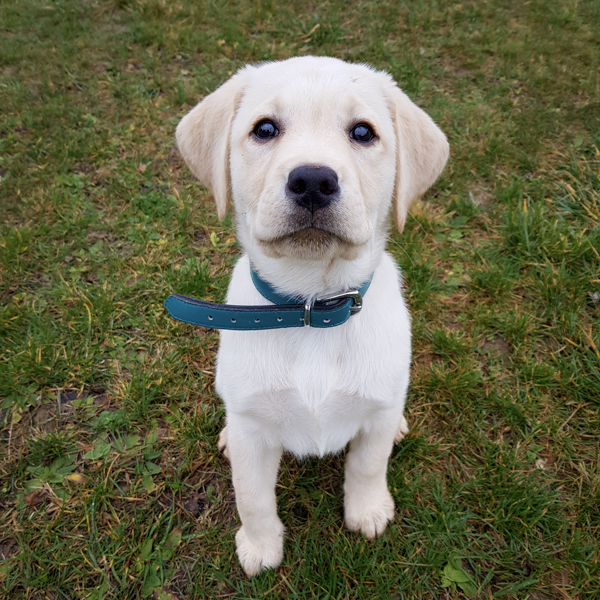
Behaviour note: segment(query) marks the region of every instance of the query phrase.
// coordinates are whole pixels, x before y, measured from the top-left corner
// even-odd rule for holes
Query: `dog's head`
[[[230,192],[235,204],[239,235],[247,252],[275,258],[287,257],[303,261],[329,261],[335,258],[352,260],[385,237],[389,208],[393,201],[396,226],[402,230],[410,204],[433,184],[446,163],[449,147],[444,135],[427,114],[410,101],[388,74],[367,67],[325,57],[303,57],[243,68],[184,117],[177,128],[178,147],[191,170],[213,193],[220,219],[226,214]]]

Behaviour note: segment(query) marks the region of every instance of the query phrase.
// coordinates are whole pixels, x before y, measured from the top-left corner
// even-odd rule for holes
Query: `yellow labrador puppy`
[[[242,524],[236,536],[237,555],[249,577],[282,561],[284,528],[277,514],[275,488],[279,462],[284,449],[298,456],[336,454],[349,443],[344,480],[345,526],[372,539],[382,533],[394,514],[394,504],[386,483],[387,462],[394,444],[409,431],[404,414],[411,354],[410,318],[402,296],[399,270],[385,250],[390,208],[401,231],[411,203],[431,186],[444,168],[450,150],[445,136],[426,113],[409,100],[387,73],[327,57],[302,57],[243,68],[184,117],[177,128],[177,144],[191,171],[212,191],[220,219],[225,216],[231,196],[235,209],[237,231],[244,253],[235,267],[226,300],[234,312],[224,313],[228,325],[222,333],[217,361],[216,389],[225,402],[227,423],[218,444],[230,457],[237,505]],[[206,318],[223,323],[215,304]],[[243,306],[254,309],[243,324]],[[193,299],[187,299],[187,307],[194,310]]]

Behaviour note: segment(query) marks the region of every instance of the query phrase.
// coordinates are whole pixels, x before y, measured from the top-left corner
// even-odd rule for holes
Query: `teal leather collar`
[[[257,289],[272,305],[253,306],[216,304],[177,294],[170,295],[164,303],[166,309],[173,318],[194,325],[217,329],[242,330],[260,330],[310,326],[320,328],[339,326],[361,310],[363,297],[370,285],[372,276],[357,289],[324,297],[311,302],[281,294],[251,268],[252,279]]]

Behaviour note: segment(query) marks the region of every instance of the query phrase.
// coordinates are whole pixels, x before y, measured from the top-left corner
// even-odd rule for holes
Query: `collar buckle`
[[[363,299],[362,295],[358,289],[352,290],[342,293],[329,295],[318,299],[317,302],[321,303],[345,298],[354,300],[353,304],[350,309],[350,315],[357,314],[362,309],[363,303]]]
[[[353,300],[353,304],[350,308],[350,315],[357,314],[362,309],[363,303],[363,297],[359,290],[352,290],[342,293],[334,294],[319,298],[310,302],[306,302],[304,306],[304,326],[310,326],[311,318],[311,311],[316,303],[320,303],[319,304],[342,299],[349,299]]]

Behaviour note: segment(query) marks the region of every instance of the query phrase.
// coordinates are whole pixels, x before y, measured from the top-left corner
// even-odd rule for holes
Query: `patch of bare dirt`
[[[197,491],[192,491],[183,501],[183,507],[192,517],[197,518],[200,514],[204,512],[206,506],[204,497],[201,493]]]
[[[208,239],[207,232],[203,229],[198,229],[193,232],[193,245],[197,246],[201,246],[205,245]]]
[[[34,427],[41,430],[52,433],[56,431],[57,425],[54,419],[55,412],[55,407],[50,405],[43,404],[35,410],[32,420]]]
[[[554,598],[541,591],[534,591],[529,594],[527,600],[554,600]]]
[[[6,538],[0,542],[0,560],[4,560],[9,558],[15,555],[18,551],[18,546],[17,541],[13,538]]]
[[[89,69],[91,72],[97,75],[107,70],[110,65],[110,63],[106,61],[100,61],[90,66]]]
[[[108,232],[103,230],[93,231],[87,233],[85,237],[88,242],[94,243],[100,240],[106,240],[109,244],[113,244],[118,240],[115,236]]]
[[[447,331],[456,333],[463,330],[463,322],[458,320],[460,313],[450,311],[444,314],[445,319],[444,326]]]
[[[411,365],[411,369],[414,375],[419,375],[428,372],[433,365],[440,362],[440,358],[434,354],[429,352],[425,352],[420,354],[413,357]]]
[[[482,350],[493,355],[506,357],[511,355],[513,353],[513,349],[509,342],[501,335],[498,335],[491,339],[485,339],[481,341],[479,345]]]
[[[470,196],[472,201],[475,205],[486,206],[490,206],[494,201],[494,196],[493,192],[484,186],[478,185],[474,185],[468,192]]]
[[[42,287],[50,287],[52,283],[51,278],[47,275],[43,273],[33,273],[29,280],[31,287],[37,288]]]

